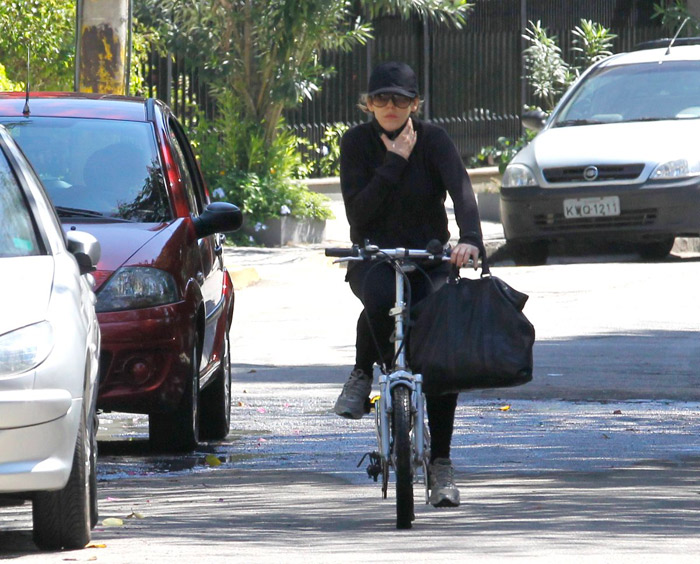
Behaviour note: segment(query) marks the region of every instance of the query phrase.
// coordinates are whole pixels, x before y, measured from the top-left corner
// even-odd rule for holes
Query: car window
[[[19,257],[43,254],[36,232],[31,212],[23,193],[14,176],[4,155],[0,151],[0,257]]]
[[[152,128],[149,123],[97,119],[32,117],[27,119],[3,119],[4,123],[32,163],[62,217],[67,215],[146,222],[163,222],[173,219]]]
[[[190,210],[195,215],[199,215],[203,210],[203,200],[200,192],[199,187],[195,181],[197,177],[197,171],[192,168],[194,163],[192,161],[188,143],[179,125],[172,117],[169,121],[169,131],[171,142],[175,150],[175,156],[178,167],[181,171],[183,184],[190,204]]]
[[[700,118],[700,61],[668,61],[661,64],[657,62],[651,63],[622,65],[601,68],[585,78],[556,117],[553,126],[574,125],[579,121],[610,122]]]

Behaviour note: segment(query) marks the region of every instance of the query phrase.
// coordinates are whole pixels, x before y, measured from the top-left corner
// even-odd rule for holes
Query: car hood
[[[529,165],[528,152],[534,157],[539,167],[544,168],[578,165],[621,164],[643,163],[653,165],[670,160],[691,157],[693,148],[689,140],[697,138],[700,133],[700,120],[696,119],[666,121],[617,123],[545,129],[528,145],[529,151],[522,154],[527,160],[517,159]]]
[[[0,336],[12,330],[32,324],[46,319],[48,305],[54,282],[55,265],[53,256],[34,256],[17,258],[0,258],[0,271],[4,272],[0,279],[0,303],[3,311],[0,317]]]
[[[140,249],[150,241],[168,230],[169,224],[131,223],[78,223],[72,224],[68,222],[63,224],[65,230],[75,229],[87,232],[96,237],[100,244],[101,250],[101,258],[96,269],[104,271],[114,271],[125,263]]]

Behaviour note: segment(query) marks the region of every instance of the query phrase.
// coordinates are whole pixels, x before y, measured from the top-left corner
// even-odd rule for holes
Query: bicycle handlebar
[[[371,244],[366,244],[364,248],[358,245],[348,248],[325,248],[325,256],[338,258],[338,262],[369,260],[376,258],[411,259],[439,260],[448,261],[450,254],[450,248],[445,249],[441,243],[431,241],[428,245],[428,249],[423,249],[391,248],[383,249]]]

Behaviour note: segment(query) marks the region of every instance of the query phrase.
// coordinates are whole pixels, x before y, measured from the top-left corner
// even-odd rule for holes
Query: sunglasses
[[[385,107],[391,100],[395,107],[402,109],[408,108],[414,99],[407,96],[390,93],[381,93],[371,97],[372,103],[377,107]]]

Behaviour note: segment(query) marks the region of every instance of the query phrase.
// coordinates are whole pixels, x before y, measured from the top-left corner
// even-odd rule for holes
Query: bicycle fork
[[[391,374],[380,376],[379,381],[380,399],[375,406],[377,437],[380,448],[380,457],[384,479],[384,488],[386,488],[389,465],[393,466],[391,447],[391,417],[393,412],[392,399],[392,391],[397,386],[403,386],[409,388],[411,395],[411,414],[413,467],[414,471],[419,469],[423,470],[426,487],[428,478],[426,461],[428,456],[428,436],[425,424],[425,406],[422,389],[423,381],[421,374],[412,374],[401,369]],[[384,493],[386,498],[386,489]]]

